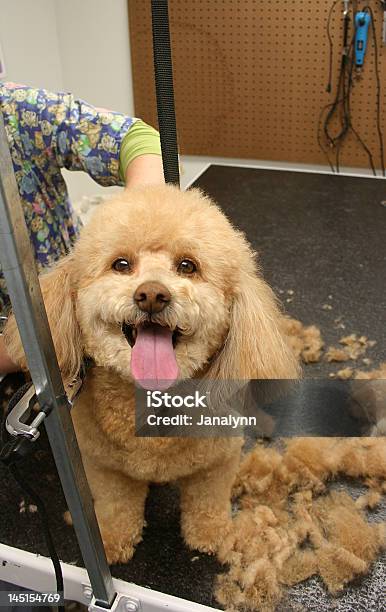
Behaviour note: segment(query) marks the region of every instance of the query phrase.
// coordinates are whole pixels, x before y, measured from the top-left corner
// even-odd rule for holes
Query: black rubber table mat
[[[282,300],[288,313],[306,324],[316,323],[320,328],[327,345],[336,344],[343,335],[358,333],[378,342],[366,355],[375,361],[371,367],[386,359],[386,181],[346,176],[286,171],[268,170],[212,165],[195,183],[218,202],[222,209],[238,228],[242,229],[258,253],[265,277]],[[335,367],[322,362],[306,369],[306,376],[327,376]],[[337,328],[335,321],[341,317],[346,329]],[[338,364],[335,369],[343,368],[342,364]],[[366,369],[359,361],[356,365]]]
[[[255,248],[259,251],[266,278],[286,301],[290,290],[293,301],[285,304],[289,313],[307,323],[319,324],[328,343],[335,343],[343,332],[334,330],[334,319],[343,315],[347,333],[356,332],[377,340],[377,345],[368,353],[374,360],[374,365],[385,359],[385,335],[386,209],[381,202],[386,195],[386,182],[374,180],[314,174],[211,166],[195,184],[213,196],[236,225],[244,230]],[[186,549],[179,534],[178,494],[171,486],[152,488],[147,504],[144,538],[130,564],[111,568],[114,576],[194,601],[217,607],[212,595],[214,578],[223,569],[213,558]],[[45,436],[34,459],[26,462],[26,474],[47,503],[59,555],[64,561],[82,564],[73,529],[65,525],[62,516],[66,508]],[[4,468],[0,465],[0,542],[47,555],[37,514],[30,511],[29,502],[13,482]],[[311,580],[293,590],[293,608],[290,598],[285,604],[285,610],[310,609],[307,604],[314,596],[318,611],[337,609],[318,581]],[[356,601],[364,601],[369,610],[380,610],[378,583],[384,581],[384,567],[379,561],[370,577],[354,585],[350,592]],[[311,366],[311,376],[325,376],[331,366],[322,363]],[[324,310],[323,305],[329,302],[334,308],[330,311]],[[352,610],[344,604],[338,610]]]

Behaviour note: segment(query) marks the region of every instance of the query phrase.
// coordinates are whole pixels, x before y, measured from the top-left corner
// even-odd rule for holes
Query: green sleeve
[[[119,169],[121,180],[124,181],[127,168],[131,161],[137,157],[144,154],[154,154],[161,155],[161,149],[159,133],[152,127],[141,120],[137,120],[130,128],[124,137],[121,144],[119,158]]]

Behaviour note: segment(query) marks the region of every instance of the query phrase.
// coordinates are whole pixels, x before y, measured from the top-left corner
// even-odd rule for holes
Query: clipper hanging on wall
[[[366,51],[368,35],[368,31],[371,19],[369,13],[362,11],[355,14],[355,26],[356,30],[355,37],[355,62],[356,70],[359,71],[362,69],[364,62]]]

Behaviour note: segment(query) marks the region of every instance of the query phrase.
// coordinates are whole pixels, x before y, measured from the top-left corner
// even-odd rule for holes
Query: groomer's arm
[[[138,119],[130,128],[124,137],[120,149],[119,162],[120,178],[125,181],[125,186],[129,189],[136,186],[160,184],[164,183],[164,177],[159,133],[152,127]]]
[[[125,177],[125,184],[127,189],[135,186],[160,184],[164,183],[164,176],[163,171],[162,158],[160,155],[152,154],[143,154],[131,161],[126,170]]]
[[[93,106],[82,100],[76,99],[70,94],[52,94],[40,91],[40,105],[39,120],[51,125],[50,143],[44,135],[44,142],[54,154],[55,160],[58,166],[73,171],[85,171],[97,182],[104,186],[122,186],[128,188],[141,185],[164,183],[159,132],[140,119]]]

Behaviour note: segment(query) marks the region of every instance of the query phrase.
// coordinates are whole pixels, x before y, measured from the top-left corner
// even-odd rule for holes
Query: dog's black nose
[[[150,314],[161,312],[171,300],[171,295],[167,288],[162,284],[154,281],[142,283],[137,289],[134,294],[134,299],[137,305],[141,310]]]

